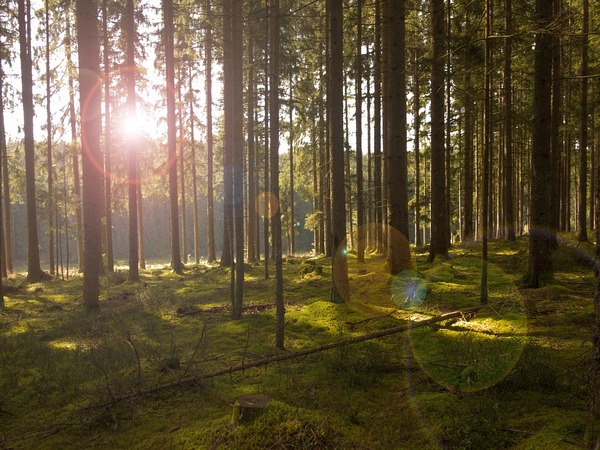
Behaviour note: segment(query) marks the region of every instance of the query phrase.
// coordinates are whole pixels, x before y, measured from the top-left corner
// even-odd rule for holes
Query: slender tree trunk
[[[374,196],[375,212],[374,216],[375,226],[375,237],[377,253],[383,253],[383,215],[382,192],[382,152],[381,143],[382,139],[381,132],[381,98],[382,94],[381,89],[382,85],[381,36],[381,9],[380,2],[375,2],[375,33],[374,68],[374,152],[373,156],[374,162]]]
[[[214,229],[214,188],[213,161],[212,100],[212,32],[211,27],[207,27],[205,39],[205,53],[206,117],[207,130],[206,128],[207,160],[207,258],[209,263],[216,261]],[[210,18],[211,12],[211,0],[206,0],[206,10],[205,15]]]
[[[423,243],[421,236],[421,186],[420,153],[421,116],[420,115],[420,91],[419,68],[419,52],[415,47],[414,52],[413,71],[413,102],[414,136],[415,173],[415,245],[419,248]]]
[[[137,193],[138,189],[138,170],[139,136],[131,132],[128,137],[128,183],[129,227],[129,274],[128,279],[131,281],[139,281],[139,275],[138,228],[138,207],[137,203],[138,197]],[[133,0],[127,0],[126,5],[125,19],[126,47],[126,71],[128,115],[130,119],[136,118],[137,114],[135,80],[136,71],[135,64],[135,17],[134,4]]]
[[[95,309],[99,307],[99,277],[102,267],[101,231],[102,171],[97,168],[97,161],[102,161],[100,145],[101,129],[101,95],[100,90],[96,88],[98,79],[91,74],[99,74],[100,47],[97,18],[98,12],[96,0],[77,0],[77,35],[79,66],[80,111],[82,116],[81,125],[83,184],[84,248],[85,248],[83,298],[84,304],[88,309]]]
[[[200,260],[199,231],[198,191],[197,184],[197,168],[196,153],[195,130],[194,99],[192,62],[190,60],[188,73],[189,81],[189,98],[190,120],[190,145],[192,168],[193,219],[193,230],[194,252],[195,264],[199,264]]]
[[[290,125],[289,148],[290,192],[290,254],[295,255],[295,232],[296,226],[295,211],[294,196],[295,192],[294,179],[294,141],[293,102],[293,75],[290,79],[289,115]]]
[[[319,110],[319,187],[318,185],[319,192],[318,196],[319,200],[319,210],[321,214],[319,221],[319,243],[320,253],[326,254],[329,243],[329,238],[326,227],[328,222],[326,219],[327,210],[329,203],[326,184],[328,169],[328,164],[326,163],[327,141],[326,137],[327,129],[327,124],[325,116],[325,103],[324,99],[326,82],[324,82],[325,78],[323,71],[323,63],[320,57],[319,70],[319,101],[318,99]]]
[[[363,168],[362,133],[362,80],[363,76],[362,65],[362,0],[358,0],[356,5],[357,11],[357,22],[356,67],[355,89],[356,93],[356,118],[355,122],[356,126],[356,199],[357,203],[356,207],[357,213],[357,258],[359,263],[364,263],[365,247],[365,218],[364,203]]]
[[[445,143],[446,159],[445,168],[446,172],[445,176],[446,188],[446,219],[448,222],[447,226],[448,242],[452,242],[452,189],[452,173],[451,169],[452,157],[452,147],[451,142],[452,120],[451,87],[452,80],[451,49],[451,0],[446,0],[446,34],[445,38],[446,44],[446,62],[445,85],[446,91],[445,96],[446,104]]]
[[[279,198],[279,98],[280,46],[280,21],[279,0],[270,0],[269,43],[270,68],[269,75],[270,81],[269,85],[270,93],[270,147],[271,190],[275,198]],[[272,211],[272,218],[271,220],[275,266],[276,326],[276,347],[284,350],[284,334],[285,310],[283,292],[282,253],[282,239],[281,210]]]
[[[438,254],[446,258],[448,254],[449,240],[447,210],[447,198],[445,178],[444,117],[444,62],[443,58],[445,26],[444,15],[444,0],[431,0],[432,40],[432,64],[431,87],[431,238],[429,259],[431,263]]]
[[[579,148],[580,152],[579,169],[579,187],[578,242],[587,242],[587,179],[588,161],[587,157],[588,147],[588,77],[589,71],[588,67],[589,33],[589,0],[583,0],[583,15],[582,19],[583,23],[581,51],[581,86],[580,109],[580,131]]]
[[[247,240],[248,244],[247,253],[249,263],[256,263],[257,233],[256,196],[256,160],[255,137],[255,123],[254,119],[255,113],[255,94],[254,63],[254,34],[249,30],[248,43],[248,59],[251,63],[248,66],[248,92],[247,96],[248,102],[247,131],[248,161],[248,215]]]
[[[187,225],[187,211],[186,188],[186,173],[185,175],[186,164],[184,164],[185,158],[185,140],[184,111],[184,107],[182,95],[182,91],[184,83],[184,78],[181,61],[179,60],[177,70],[178,75],[177,94],[177,112],[179,128],[178,133],[179,162],[180,184],[180,199],[181,205],[180,209],[181,217],[181,247],[182,261],[185,265],[188,261]]]
[[[504,190],[503,198],[504,216],[504,227],[507,238],[511,241],[515,241],[514,211],[513,190],[513,129],[512,110],[513,106],[512,97],[512,24],[512,0],[505,0],[505,31],[504,54],[504,85],[503,87],[504,99],[504,180],[503,184]]]
[[[7,244],[9,233],[10,223],[4,221],[5,214],[2,213],[6,211],[6,203],[11,200],[4,190],[8,184],[8,178],[2,169],[5,164],[5,160],[7,156],[4,112],[4,100],[3,96],[4,82],[5,75],[2,68],[2,60],[0,57],[0,278],[7,278],[9,270],[7,266],[8,258]],[[4,191],[4,197],[1,196]],[[0,290],[1,293],[1,285]]]
[[[234,229],[235,237],[235,289],[234,296],[235,314],[233,318],[240,319],[242,312],[244,285],[244,245],[245,241],[244,230],[244,181],[243,164],[244,156],[243,133],[243,0],[233,0],[232,9],[232,34],[231,38],[232,50],[231,80],[232,96],[232,146],[233,178],[232,182],[233,192]]]
[[[332,219],[332,287],[331,300],[335,303],[343,302],[349,300],[349,291],[347,267],[347,249],[345,215],[344,207],[345,203],[344,178],[343,87],[344,83],[343,70],[343,13],[342,0],[328,0],[329,20],[328,30],[330,39],[330,45],[328,75],[328,96],[331,114],[329,118],[331,140],[330,144],[331,148],[331,193],[332,201],[331,205]]]
[[[492,129],[491,82],[491,65],[492,61],[491,40],[491,25],[492,21],[491,0],[486,0],[486,15],[484,81],[484,109],[483,140],[484,138],[482,165],[482,208],[481,212],[482,244],[482,259],[481,282],[480,303],[487,303],[488,299],[488,246],[490,217],[489,213],[490,207],[490,178],[491,164],[490,164],[492,145]]]
[[[50,59],[50,21],[49,0],[45,0],[45,48],[46,70],[46,101],[47,155],[47,172],[48,194],[48,242],[49,268],[50,274],[55,275],[56,271],[54,247],[55,243],[54,214],[54,197],[53,162],[52,133],[53,129],[51,111],[51,82]]]
[[[270,91],[269,86],[270,82],[269,78],[269,47],[270,35],[266,32],[265,51],[265,87],[264,110],[264,120],[265,124],[264,133],[264,159],[263,184],[264,188],[263,201],[263,229],[264,251],[264,275],[265,279],[269,279],[269,258],[270,248],[269,241],[270,235],[269,231],[270,225],[270,193],[269,189],[270,181],[270,162],[269,155],[270,145],[269,128],[270,124],[269,113],[269,107]],[[270,17],[269,17],[265,26],[267,30],[269,26]],[[269,0],[265,0],[267,9],[269,8]]]
[[[106,249],[108,272],[114,272],[114,259],[113,246],[112,223],[112,194],[111,179],[112,175],[111,154],[111,92],[109,56],[110,47],[109,40],[107,0],[102,0],[103,45],[104,85],[104,114],[105,126],[104,135],[105,179],[105,187]]]
[[[168,160],[169,182],[170,211],[171,227],[171,264],[172,270],[176,273],[183,273],[183,267],[180,253],[179,232],[178,195],[177,180],[176,126],[175,96],[174,93],[174,38],[173,15],[173,0],[163,0],[162,2],[164,21],[164,30],[163,41],[165,45],[165,54],[167,110],[168,142]]]
[[[561,228],[560,222],[561,210],[561,185],[564,181],[561,176],[561,167],[564,162],[562,156],[564,145],[561,139],[562,105],[562,100],[561,45],[561,40],[560,33],[556,32],[553,36],[552,63],[552,98],[551,103],[552,107],[551,116],[551,151],[552,171],[554,179],[551,187],[552,191],[552,198],[559,201],[552,201],[552,211],[553,229],[557,230]],[[555,17],[560,17],[560,4],[561,0],[557,0],[554,3],[555,12],[554,10]],[[556,21],[559,25],[561,21]],[[553,245],[557,245],[556,241]]]
[[[43,276],[40,263],[36,198],[35,173],[35,150],[33,122],[34,111],[32,86],[33,88],[30,30],[31,25],[30,6],[27,0],[18,0],[18,16],[21,66],[22,86],[22,97],[24,117],[24,130],[26,185],[27,222],[28,238],[28,271],[27,280],[32,281],[39,281]]]
[[[73,187],[75,202],[76,230],[76,237],[78,261],[78,269],[82,271],[84,258],[83,223],[81,204],[81,183],[79,165],[79,159],[77,127],[77,122],[75,108],[75,100],[74,77],[76,69],[72,61],[71,38],[71,24],[69,8],[65,8],[65,26],[66,32],[65,41],[65,49],[68,71],[69,101],[69,117],[71,136],[72,168],[73,172]]]
[[[537,29],[536,38],[534,68],[534,120],[532,154],[532,171],[531,186],[529,255],[528,284],[532,287],[539,287],[544,278],[552,274],[552,264],[553,232],[549,229],[552,223],[551,212],[551,182],[552,184],[550,137],[548,131],[551,119],[551,80],[552,38],[550,25],[552,21],[552,2],[547,0],[536,0],[535,19]]]
[[[2,190],[4,205],[4,250],[3,255],[5,258],[5,269],[7,274],[13,272],[12,253],[12,231],[11,227],[12,219],[11,205],[10,184],[8,166],[8,155],[6,142],[4,118],[3,84],[4,72],[0,65],[0,109],[2,116],[0,119],[2,128],[0,138],[0,152],[2,176],[3,181]]]
[[[138,162],[137,167],[137,175],[138,185],[136,190],[137,196],[137,206],[138,228],[138,238],[139,268],[145,270],[146,268],[144,240],[143,212],[143,198],[141,178],[141,170]]]

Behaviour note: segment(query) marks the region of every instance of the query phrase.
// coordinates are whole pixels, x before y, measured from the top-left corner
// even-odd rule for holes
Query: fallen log
[[[411,321],[401,326],[383,329],[369,333],[293,352],[275,354],[253,361],[201,374],[195,374],[149,388],[114,397],[111,401],[100,405],[94,405],[87,408],[107,407],[126,400],[172,388],[196,383],[223,375],[267,365],[271,363],[288,360],[358,343],[391,335],[426,326],[458,317],[463,317],[475,313],[486,306],[482,305],[475,307],[451,312],[420,321]]]

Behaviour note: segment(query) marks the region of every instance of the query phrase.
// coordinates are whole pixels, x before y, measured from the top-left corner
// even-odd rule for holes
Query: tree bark
[[[581,57],[581,76],[580,111],[580,130],[579,149],[580,153],[579,164],[579,191],[578,242],[588,242],[587,231],[587,182],[588,178],[587,174],[588,166],[587,154],[588,150],[588,75],[589,71],[588,67],[589,33],[589,0],[582,0],[583,4]]]
[[[107,0],[102,0],[103,52],[104,78],[104,119],[105,121],[104,138],[105,194],[106,242],[107,268],[109,273],[114,272],[113,233],[112,235],[112,191],[111,180],[112,176],[111,157],[111,142],[112,138],[111,131],[111,92],[109,54],[109,42],[108,19]]]
[[[544,278],[552,274],[552,254],[554,234],[550,227],[552,223],[551,212],[551,182],[552,184],[550,137],[548,131],[551,119],[551,82],[552,36],[550,31],[552,19],[552,1],[544,0],[536,0],[535,21],[538,32],[536,34],[534,68],[534,121],[532,151],[532,166],[530,210],[529,265],[527,277],[528,284],[532,287],[539,287]]]
[[[505,0],[505,31],[504,54],[504,84],[503,88],[504,100],[504,109],[503,113],[504,117],[504,154],[503,187],[504,227],[507,238],[511,241],[515,241],[514,211],[513,174],[513,115],[512,110],[513,106],[512,97],[512,35],[513,31],[512,20],[512,0]]]
[[[344,170],[344,143],[343,120],[343,87],[344,83],[343,70],[343,13],[342,0],[328,0],[330,49],[329,57],[330,61],[328,68],[328,99],[330,99],[330,115],[329,119],[331,140],[330,144],[331,152],[331,193],[332,201],[331,205],[332,221],[332,283],[331,300],[335,303],[349,301],[349,291],[347,267],[347,251],[345,213]]]
[[[250,26],[249,28],[248,44],[248,59],[251,63],[248,66],[248,91],[247,95],[248,107],[247,125],[248,171],[248,213],[247,240],[248,244],[247,251],[247,258],[249,263],[255,263],[257,250],[257,227],[256,200],[256,159],[255,136],[255,123],[254,119],[255,111],[255,96],[254,59],[254,36]]]
[[[101,230],[102,176],[101,164],[102,158],[100,146],[101,128],[101,92],[98,88],[99,80],[98,76],[99,72],[100,48],[97,18],[98,10],[96,0],[77,0],[76,6],[77,14],[77,34],[79,65],[79,75],[83,185],[84,251],[85,249],[83,298],[84,304],[88,309],[94,309],[99,307],[99,278],[102,268]]]
[[[51,111],[51,82],[50,59],[50,19],[49,0],[45,0],[45,42],[46,76],[46,106],[47,150],[47,174],[48,196],[48,245],[49,267],[50,274],[56,275],[55,255],[54,202],[53,158],[52,135],[53,129]]]
[[[214,196],[213,153],[212,108],[212,32],[211,26],[207,26],[205,40],[205,69],[206,119],[206,135],[207,153],[206,157],[207,167],[207,258],[209,263],[216,261],[214,226]],[[206,18],[211,16],[211,0],[206,0],[205,11]]]
[[[178,201],[177,171],[176,136],[176,119],[174,86],[174,38],[173,15],[173,0],[162,0],[164,26],[163,39],[165,46],[166,91],[167,103],[168,147],[168,163],[170,208],[171,230],[171,264],[172,270],[176,273],[183,273],[180,251]]]
[[[270,109],[270,153],[271,191],[275,198],[279,198],[279,98],[280,46],[280,19],[279,0],[270,0],[269,17],[269,53],[270,69],[269,73]],[[275,266],[276,335],[275,343],[277,348],[284,349],[285,308],[283,294],[282,251],[282,239],[281,210],[277,207],[276,211],[271,211],[272,234]]]
[[[357,214],[357,259],[359,263],[363,263],[365,255],[365,223],[363,173],[362,129],[362,80],[363,76],[362,65],[362,0],[358,0],[356,5],[357,11],[357,23],[356,66],[355,91],[356,89],[356,118],[355,122],[356,128],[356,197],[357,204],[356,206]]]
[[[444,122],[444,59],[443,61],[445,39],[444,0],[431,0],[432,53],[431,96],[431,234],[430,251],[428,260],[432,262],[438,254],[443,257],[448,257],[449,239],[447,209],[446,176],[445,169]]]
[[[129,272],[128,279],[131,281],[139,281],[139,276],[138,229],[138,197],[137,193],[138,187],[138,170],[139,136],[131,132],[128,136],[128,195],[129,217]],[[126,72],[128,116],[132,120],[137,117],[135,78],[136,74],[135,59],[135,13],[133,0],[127,0],[125,14],[126,54]]]

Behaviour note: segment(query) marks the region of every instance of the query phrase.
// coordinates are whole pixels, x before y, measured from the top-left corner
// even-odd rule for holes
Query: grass
[[[527,260],[527,240],[490,242],[489,307],[476,314],[358,344],[170,389],[109,406],[111,399],[194,374],[205,373],[277,353],[274,344],[274,278],[264,279],[263,264],[246,266],[245,304],[250,306],[239,321],[229,320],[229,269],[190,264],[182,277],[158,266],[142,272],[140,283],[127,282],[123,271],[102,279],[101,310],[85,312],[81,299],[82,281],[79,277],[30,285],[16,275],[5,284],[6,307],[0,314],[0,448],[324,448],[389,449],[573,448],[582,443],[587,392],[586,377],[591,345],[589,339],[593,308],[591,300],[593,275],[585,257],[593,252],[564,235],[561,248],[554,254],[555,274],[551,283],[538,290],[518,288]],[[342,304],[329,303],[331,272],[328,258],[293,258],[284,263],[286,314],[286,351],[293,351],[359,335],[479,304],[481,267],[478,244],[453,248],[451,258],[429,264],[425,253],[414,251],[415,270],[393,277],[386,273],[384,258],[372,254],[360,265],[351,251],[348,256],[351,297]],[[250,393],[268,393],[274,401],[252,422],[234,426],[231,419],[235,398]]]

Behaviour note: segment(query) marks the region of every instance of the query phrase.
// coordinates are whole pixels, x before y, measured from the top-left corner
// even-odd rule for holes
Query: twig
[[[200,338],[189,361],[188,362],[183,373],[180,378],[182,378],[186,375],[189,368],[197,352],[200,345],[203,341],[205,336],[206,324],[204,322]]]
[[[375,316],[367,318],[357,321],[353,322],[349,321],[343,322],[347,325],[349,325],[353,326],[385,318],[392,316],[394,314],[395,310],[393,310],[389,313],[384,315]]]

